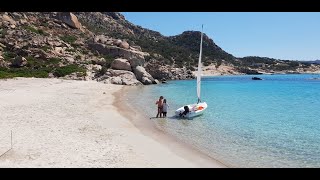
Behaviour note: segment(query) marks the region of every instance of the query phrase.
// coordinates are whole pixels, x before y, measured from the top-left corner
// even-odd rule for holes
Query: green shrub
[[[217,63],[215,67],[217,68],[222,64],[222,60],[220,58],[219,60],[218,58]]]
[[[57,58],[50,58],[46,60],[41,59],[37,59],[33,57],[29,56],[25,58],[27,59],[27,64],[26,66],[33,69],[46,68],[52,67],[51,68],[53,71],[53,68],[57,66],[61,61],[61,59]]]
[[[26,66],[32,68],[36,67],[40,67],[41,65],[40,61],[39,63],[37,59],[31,56],[28,56],[27,58],[26,56],[27,64]]]
[[[195,71],[196,70],[193,66],[190,66],[186,68],[190,70],[192,71]]]
[[[70,35],[66,35],[62,36],[59,38],[65,42],[72,44],[73,43],[77,40],[77,37]]]
[[[80,33],[80,37],[85,38],[86,37],[85,33]]]
[[[75,48],[79,48],[80,46],[80,45],[73,43],[71,43],[71,46]]]
[[[31,32],[42,35],[46,35],[47,34],[43,31],[45,30],[39,29],[37,29],[31,26],[24,26],[24,29],[29,30]]]
[[[76,72],[80,72],[84,73],[86,72],[85,69],[78,66],[74,64],[70,65],[69,65],[57,68],[54,72],[53,74],[58,77],[63,77],[72,73]]]
[[[76,50],[74,49],[68,49],[70,48],[66,49],[66,51],[71,52],[76,52]]]
[[[16,57],[17,56],[14,52],[6,51],[2,54],[2,55],[5,61],[8,61]]]
[[[0,68],[0,77],[1,79],[6,78],[23,77],[30,77],[43,78],[47,78],[48,76],[48,72],[43,69],[33,70],[35,69],[23,68],[16,68],[6,69],[2,68],[1,70]]]
[[[38,29],[38,34],[44,35],[45,34],[44,30],[40,29]]]
[[[52,57],[54,58],[49,58],[48,64],[56,65],[60,63],[61,61],[61,59],[60,58],[56,58]]]
[[[24,29],[29,30],[31,32],[38,33],[38,30],[31,26],[24,26]]]
[[[111,62],[112,63],[114,59],[115,58],[110,55],[104,55],[103,57],[105,60],[105,65],[104,66],[108,68],[112,67],[111,66]]]
[[[206,61],[204,62],[203,63],[204,66],[209,66],[211,64],[210,61]]]
[[[42,25],[46,27],[50,26],[49,25],[47,22],[43,22]]]
[[[49,49],[51,49],[51,47],[46,45],[40,48],[46,52],[48,52]]]
[[[81,51],[83,52],[82,53],[87,55],[89,52],[89,51],[85,49]]]
[[[5,29],[0,29],[0,38],[4,38],[7,33],[7,30]]]
[[[0,70],[0,79],[3,79],[17,77],[15,76],[11,73],[10,73],[3,71]]]

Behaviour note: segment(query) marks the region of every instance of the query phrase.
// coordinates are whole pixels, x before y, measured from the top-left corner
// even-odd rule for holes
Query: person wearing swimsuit
[[[163,102],[163,96],[160,96],[159,100],[155,103],[158,105],[158,112],[156,116],[157,119],[160,114],[160,119],[162,116]]]

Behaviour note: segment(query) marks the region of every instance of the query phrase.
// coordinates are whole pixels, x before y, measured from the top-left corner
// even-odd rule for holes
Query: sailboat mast
[[[203,33],[203,26],[202,24],[201,38],[200,47],[200,51],[198,65],[197,80],[197,88],[198,104],[201,100],[200,99],[200,93],[201,87],[200,89],[201,83],[201,63],[202,53],[202,49]]]

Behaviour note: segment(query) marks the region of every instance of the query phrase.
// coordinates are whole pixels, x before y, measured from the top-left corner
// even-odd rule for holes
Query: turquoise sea
[[[196,80],[170,81],[166,84],[138,87],[126,95],[131,101],[133,107],[148,117],[155,117],[157,110],[155,103],[159,96],[163,95],[170,105],[167,118],[150,119],[159,129],[193,146],[201,151],[231,167],[320,167],[320,74],[300,74],[298,75],[258,75],[263,81],[253,81],[250,75],[206,77],[202,78],[201,99],[208,103],[208,108],[202,116],[191,119],[178,119],[174,117],[174,111],[183,105],[197,102],[196,91]]]

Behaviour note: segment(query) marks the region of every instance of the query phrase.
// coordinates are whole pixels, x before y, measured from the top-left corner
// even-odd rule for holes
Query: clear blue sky
[[[318,12],[263,12],[122,12],[126,19],[134,24],[153,30],[157,31],[166,36],[170,36],[180,34],[184,31],[189,30],[201,30],[201,24],[204,24],[204,32],[221,48],[237,57],[250,56],[259,56],[276,58],[280,59],[297,60],[313,60],[320,59],[320,13]]]

